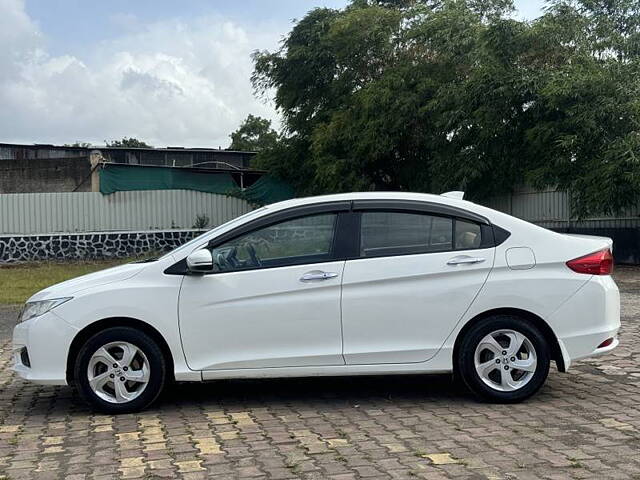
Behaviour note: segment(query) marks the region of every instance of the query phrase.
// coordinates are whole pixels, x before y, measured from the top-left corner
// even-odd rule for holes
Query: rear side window
[[[455,228],[456,232],[455,239],[455,250],[468,249],[476,249],[481,247],[482,241],[482,235],[481,226],[477,223],[460,220],[458,219],[455,223]]]
[[[361,219],[361,238],[360,253],[362,257],[370,257],[412,254],[452,250],[453,219],[449,218],[425,214],[396,212],[363,212]]]

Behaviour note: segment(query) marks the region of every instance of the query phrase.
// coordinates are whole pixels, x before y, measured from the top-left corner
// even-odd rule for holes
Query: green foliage
[[[193,226],[194,229],[204,229],[208,227],[210,222],[210,221],[209,217],[205,214],[197,214],[195,222]]]
[[[65,147],[72,147],[89,148],[93,145],[92,144],[88,142],[83,142],[77,141],[71,144],[64,144]]]
[[[109,141],[105,140],[106,147],[116,147],[137,148],[152,148],[152,146],[138,139],[133,137],[128,138],[123,136],[122,140],[115,140]]]
[[[277,52],[258,52],[254,55],[255,69],[252,79],[258,94],[272,94],[282,116],[284,136],[261,152],[257,164],[293,184],[299,194],[378,189],[440,192],[460,188],[476,199],[506,192],[522,182],[539,187],[556,186],[570,191],[578,215],[618,211],[636,202],[640,191],[640,94],[640,3],[635,0],[550,0],[543,16],[531,23],[513,19],[511,0],[353,0],[344,10],[314,9],[296,23]]]
[[[278,134],[271,126],[271,121],[260,117],[256,116],[250,114],[244,121],[237,130],[230,135],[232,141],[229,150],[259,152],[272,148],[278,143]]]

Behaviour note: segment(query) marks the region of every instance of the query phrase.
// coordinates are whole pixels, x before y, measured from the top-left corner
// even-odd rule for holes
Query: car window
[[[248,212],[212,229],[204,234],[196,237],[164,255],[159,259],[163,259],[170,256],[174,256],[199,244],[205,245],[206,240],[203,241],[203,235],[211,237],[221,230],[227,229],[233,225],[240,223],[249,219],[252,217],[263,213],[269,207],[261,207],[261,208]]]
[[[452,242],[453,222],[451,218],[425,214],[396,212],[363,212],[361,219],[361,256],[368,257],[409,254],[453,250]]]
[[[461,249],[473,249],[480,248],[482,238],[481,237],[481,229],[480,225],[475,223],[461,220],[456,220],[455,229],[456,229],[455,242],[455,246],[456,250]]]
[[[321,262],[330,260],[333,241],[335,233],[336,214],[321,214],[284,221],[243,235],[212,249],[213,258],[218,270],[223,272]]]

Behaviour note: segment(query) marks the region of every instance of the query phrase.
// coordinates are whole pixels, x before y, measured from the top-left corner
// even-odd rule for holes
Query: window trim
[[[360,218],[359,225],[360,225],[359,234],[357,257],[353,259],[365,259],[388,258],[402,256],[419,255],[445,253],[455,251],[453,248],[455,245],[455,218],[448,215],[430,212],[426,210],[422,211],[386,208],[382,209],[376,209],[372,208],[357,212],[353,212]],[[362,220],[362,214],[371,212],[380,213],[395,213],[430,216],[443,218],[451,220],[451,232],[452,236],[450,246],[452,248],[435,251],[426,250],[417,252],[416,251],[390,254],[384,255],[362,256],[362,230],[361,226]]]
[[[328,202],[296,207],[275,212],[248,222],[218,236],[208,242],[203,248],[213,249],[246,234],[280,223],[304,217],[328,214],[336,214],[334,225],[334,235],[329,256],[326,260],[308,263],[249,268],[240,270],[217,272],[200,272],[196,275],[213,275],[279,268],[300,265],[311,265],[332,262],[340,259],[336,257],[336,241],[339,235],[339,218],[341,212],[350,212],[352,201],[340,201],[338,202]],[[190,275],[194,274],[187,268],[186,257],[164,270],[163,274],[176,275]]]
[[[338,213],[344,211],[349,211],[350,207],[350,202],[335,202],[331,203],[317,204],[294,208],[281,211],[253,220],[219,236],[209,241],[206,248],[216,248],[222,244],[237,238],[245,234],[283,222],[309,216]]]
[[[434,212],[429,209],[409,209],[402,205],[397,208],[393,208],[393,206],[385,206],[381,208],[375,208],[369,205],[365,208],[361,208],[358,212],[354,212],[360,219],[358,224],[361,225],[362,213],[375,212],[405,213],[417,215],[425,215],[451,219],[452,236],[450,249],[434,251],[426,250],[418,252],[408,252],[383,255],[363,256],[361,250],[362,241],[361,238],[362,231],[359,227],[358,238],[358,244],[357,255],[353,258],[349,258],[346,260],[360,260],[382,258],[389,258],[401,256],[419,255],[451,253],[494,248],[498,245],[495,241],[494,226],[483,217],[479,216],[477,217],[486,221],[481,223],[468,215],[463,216],[459,215],[454,216],[442,213],[441,211]],[[457,220],[478,224],[481,230],[481,242],[478,247],[468,248],[456,248],[456,234]]]
[[[301,218],[306,218],[320,216],[334,216],[333,221],[333,234],[326,257],[321,260],[306,262],[302,261],[276,265],[263,265],[233,270],[207,272],[204,274],[221,274],[260,270],[265,270],[277,268],[282,268],[294,266],[320,264],[335,261],[335,253],[336,241],[338,234],[338,224],[339,212],[326,211],[328,212],[321,212],[308,214],[297,217],[288,218],[265,225],[241,234],[227,240],[220,242],[211,242],[205,247],[212,250],[238,238],[251,234],[278,224],[294,221]],[[281,257],[284,258],[299,258],[301,261],[303,257],[308,257],[312,255],[299,255],[295,257]],[[321,256],[326,254],[317,254]]]
[[[205,248],[211,248],[249,232],[283,221],[318,214],[336,213],[337,217],[332,248],[334,253],[326,262],[370,259],[409,255],[418,255],[453,252],[497,247],[510,237],[511,232],[491,223],[487,218],[464,209],[449,205],[425,201],[411,200],[377,200],[362,199],[325,202],[288,208],[250,221],[231,230],[209,241]],[[361,232],[361,213],[369,210],[384,211],[391,211],[447,217],[453,218],[453,231],[455,235],[455,222],[456,218],[481,224],[482,244],[475,249],[444,250],[439,252],[409,253],[399,255],[368,257],[360,256]],[[174,275],[192,275],[186,265],[186,257],[164,270],[163,274]],[[261,269],[284,268],[280,266],[273,266],[227,272],[208,272],[204,275],[250,271]],[[308,263],[308,265],[327,263],[323,262]],[[455,247],[455,240],[452,236],[452,247]]]
[[[456,207],[448,205],[430,202],[410,200],[354,200],[352,210],[355,212],[371,210],[382,211],[400,211],[408,213],[421,213],[462,219],[472,221],[480,224],[491,225],[490,221],[486,218],[478,214]]]

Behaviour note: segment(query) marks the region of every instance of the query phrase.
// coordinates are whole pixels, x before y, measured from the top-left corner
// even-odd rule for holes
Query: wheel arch
[[[139,330],[151,337],[158,345],[167,363],[167,372],[170,380],[174,380],[174,363],[171,351],[166,341],[160,332],[148,323],[134,318],[126,317],[111,317],[96,321],[88,325],[78,332],[71,343],[67,356],[66,369],[66,373],[67,383],[71,385],[74,381],[74,366],[78,353],[86,341],[94,335],[108,328],[119,327],[131,327]]]
[[[508,307],[488,310],[477,315],[467,322],[459,332],[454,343],[453,356],[454,373],[457,374],[456,369],[456,360],[460,344],[465,335],[473,326],[487,318],[497,315],[507,315],[516,316],[528,321],[535,325],[541,332],[549,344],[551,353],[551,359],[555,361],[559,372],[565,372],[566,368],[560,345],[557,337],[552,329],[546,321],[539,316],[526,310]]]

